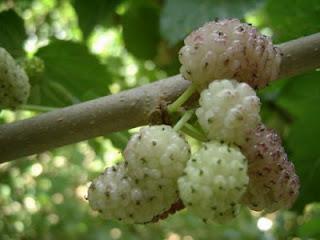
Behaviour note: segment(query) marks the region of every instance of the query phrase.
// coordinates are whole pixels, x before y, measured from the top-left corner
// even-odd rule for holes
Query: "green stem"
[[[48,81],[48,86],[58,93],[60,94],[68,101],[72,104],[76,104],[82,102],[77,98],[67,89],[61,84],[57,82],[52,81]]]
[[[199,132],[204,136],[206,136],[206,134],[201,126],[198,121],[195,121],[194,125],[193,123],[194,128],[198,130],[198,132]]]
[[[207,138],[200,132],[191,125],[187,123],[186,122],[181,130],[188,135],[202,142],[208,141],[207,140]]]
[[[183,115],[175,125],[174,128],[175,131],[179,131],[190,119],[192,116],[194,112],[194,110],[190,110],[186,112]]]
[[[27,104],[29,105],[23,105],[19,106],[19,110],[25,110],[39,112],[48,112],[58,109],[58,108],[43,106],[35,105],[31,105]]]
[[[169,105],[168,105],[167,109],[169,113],[171,113],[176,112],[179,108],[180,107],[189,99],[196,90],[196,86],[193,84],[191,84],[183,93],[183,94],[178,97],[174,102]]]

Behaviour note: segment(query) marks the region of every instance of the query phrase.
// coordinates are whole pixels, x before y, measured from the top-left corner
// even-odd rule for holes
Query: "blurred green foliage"
[[[9,10],[1,12],[0,19],[0,45],[8,51],[10,52],[13,57],[20,57],[24,55],[23,45],[24,41],[27,37],[27,35],[24,28],[24,23],[23,21],[14,10]]]
[[[37,55],[44,63],[44,74],[34,74],[32,93],[28,105],[33,109],[49,107],[61,107],[145,84],[179,72],[177,54],[185,35],[208,20],[227,17],[237,17],[258,26],[265,34],[271,34],[277,43],[320,31],[320,0],[277,1],[273,0],[234,0],[230,1],[210,0],[23,0],[16,1],[1,0],[0,5],[0,46],[6,48],[20,63]],[[105,221],[89,208],[84,198],[89,181],[106,167],[121,159],[120,150],[125,146],[130,134],[126,131],[94,139],[9,163],[0,165],[0,239],[162,239],[177,240],[212,239],[320,239],[320,204],[320,193],[319,188],[320,152],[318,137],[320,133],[320,72],[315,70],[290,79],[284,79],[273,84],[259,93],[263,101],[262,116],[267,126],[275,128],[281,135],[290,159],[294,162],[301,181],[301,193],[297,202],[292,210],[265,215],[243,209],[240,217],[232,223],[222,226],[205,224],[197,218],[184,211],[156,224],[148,225],[125,225],[115,221]],[[0,124],[34,116],[38,112],[22,111],[1,111]],[[270,230],[264,229],[270,222],[274,224]]]
[[[161,17],[161,32],[164,38],[172,44],[176,44],[194,29],[198,28],[205,23],[216,18],[230,18],[232,17],[241,19],[248,12],[256,8],[264,2],[263,0],[233,0],[229,1],[219,0],[166,0]]]

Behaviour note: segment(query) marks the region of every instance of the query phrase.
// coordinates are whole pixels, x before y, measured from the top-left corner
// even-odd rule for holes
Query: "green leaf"
[[[320,224],[320,220],[319,218],[317,219],[313,219],[305,223],[304,223],[300,226],[299,227],[298,232],[300,237],[320,237],[320,227],[319,229]]]
[[[314,112],[312,109],[308,111],[305,111],[304,116],[297,120],[293,125],[287,140],[290,152],[289,157],[294,163],[298,174],[300,178],[300,194],[296,203],[295,206],[297,209],[302,210],[305,204],[315,201],[320,201],[320,192],[318,191],[319,187],[318,185],[320,181],[320,175],[318,174],[320,170],[320,150],[319,145],[318,136],[320,136],[320,128],[319,124],[320,120],[320,111]]]
[[[280,106],[288,110],[292,114],[297,117],[304,117],[304,112],[306,109],[315,108],[316,113],[318,108],[317,104],[320,100],[320,71],[313,71],[308,73],[295,77],[289,79],[284,87],[282,87],[281,92],[278,97],[277,102]]]
[[[8,10],[0,13],[0,47],[4,48],[15,58],[24,56],[24,53],[23,44],[27,37],[24,25],[24,22],[22,18],[13,10]]]
[[[298,174],[300,178],[301,184],[300,195],[295,206],[297,209],[302,210],[305,204],[311,202],[320,200],[320,193],[318,190],[318,184],[320,181],[320,176],[318,173],[320,170],[320,152],[318,136],[320,136],[320,110],[319,106],[320,96],[320,72],[313,72],[290,79],[287,84],[282,90],[280,94],[277,102],[281,107],[285,108],[288,112],[294,116],[294,121],[290,128],[286,142],[288,147],[290,160],[294,162]]]
[[[315,33],[320,31],[319,17],[320,13],[320,0],[294,0],[296,1],[288,0],[269,0],[266,6],[265,11],[267,20],[266,21],[266,26],[271,27],[275,34],[274,39],[279,42],[287,41],[292,39]]]
[[[104,147],[105,139],[109,139],[114,147],[117,148],[122,151],[123,150],[124,150],[131,136],[131,134],[127,131],[122,131],[118,132],[115,132],[107,135],[101,138],[97,138],[88,140],[87,142],[89,145],[102,160],[107,148]]]
[[[160,40],[159,25],[159,10],[151,5],[142,5],[132,5],[123,17],[122,21],[123,25],[123,36],[125,45],[129,52],[130,52],[138,58],[145,59],[151,59],[155,56],[157,52],[157,48]]]
[[[104,26],[107,22],[109,16],[110,16],[114,9],[121,1],[117,0],[94,0],[86,1],[80,0],[76,0],[73,4],[78,17],[79,24],[84,36],[84,38],[87,38],[90,34],[96,25],[100,24]]]
[[[161,33],[164,38],[168,40],[170,44],[175,44],[184,38],[189,33],[203,24],[216,18],[230,18],[228,17],[242,18],[247,12],[256,8],[261,3],[265,1],[261,0],[235,0],[231,1],[219,0],[166,0],[161,16]]]
[[[38,96],[39,102],[32,102],[35,104],[40,104],[48,106],[59,107],[71,104],[109,94],[108,86],[111,78],[107,70],[106,66],[100,63],[96,56],[91,54],[85,45],[69,41],[55,40],[49,44],[49,45],[39,49],[36,55],[44,61],[45,65],[45,70],[43,75],[43,79],[39,83]],[[36,99],[33,95],[30,99]]]
[[[114,146],[115,147],[122,150],[125,149],[126,146],[131,136],[129,132],[127,131],[123,131],[119,132],[112,133],[106,136],[106,138],[110,139],[112,142],[112,143]]]

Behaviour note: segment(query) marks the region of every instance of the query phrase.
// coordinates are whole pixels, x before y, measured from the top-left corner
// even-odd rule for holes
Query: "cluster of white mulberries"
[[[193,82],[201,89],[205,88],[211,81],[218,79],[235,79],[242,82],[246,82],[254,88],[263,87],[270,81],[276,79],[279,73],[281,57],[280,50],[273,45],[270,38],[261,34],[253,27],[236,19],[229,19],[216,22],[210,22],[191,33],[185,40],[185,46],[182,47],[179,53],[179,58],[182,65],[180,70],[184,78]]]
[[[248,171],[248,175],[250,179],[248,187],[241,201],[245,205],[254,210],[260,211],[273,212],[282,208],[290,208],[298,196],[299,190],[299,179],[295,172],[293,164],[288,160],[287,155],[282,145],[280,137],[273,131],[265,128],[260,122],[259,111],[259,100],[252,89],[245,83],[239,83],[234,81],[224,80],[211,82],[208,89],[202,91],[199,103],[200,105],[196,112],[200,124],[206,132],[209,139],[218,139],[237,144],[241,147],[242,152],[249,161]]]
[[[299,190],[299,179],[295,172],[293,164],[288,160],[287,155],[282,146],[281,139],[273,130],[267,129],[264,125],[260,125],[247,136],[247,142],[242,146],[242,150],[249,162],[248,172],[250,179],[247,191],[242,200],[242,202],[254,210],[259,211],[273,212],[282,208],[290,208],[298,196]]]
[[[190,149],[188,144],[183,137],[176,132],[171,127],[164,125],[160,125],[142,128],[139,133],[132,136],[124,152],[124,161],[117,166],[106,169],[105,173],[94,180],[89,189],[88,196],[89,203],[93,209],[100,211],[105,218],[110,219],[118,219],[128,223],[146,223],[151,221],[174,208],[174,204],[179,200],[178,191],[177,180],[182,174],[190,155]]]
[[[208,89],[202,91],[200,96],[199,107],[196,112],[200,124],[206,132],[207,136],[210,140],[216,139],[237,144],[241,147],[242,152],[249,162],[248,171],[244,171],[245,176],[239,176],[236,178],[239,183],[248,175],[250,180],[248,184],[242,185],[246,187],[239,194],[237,199],[231,197],[234,206],[238,206],[239,202],[246,205],[251,209],[259,211],[273,212],[282,208],[290,208],[298,196],[299,190],[299,179],[295,172],[293,164],[288,160],[287,155],[282,145],[280,137],[273,131],[265,128],[261,123],[259,114],[260,106],[260,102],[253,89],[247,83],[240,83],[233,80],[218,80],[209,84]],[[195,174],[197,166],[195,161],[194,165],[188,164],[194,168],[186,173],[188,177],[181,178],[179,183],[182,200],[194,213],[205,219],[209,219],[221,222],[230,219],[235,216],[236,208],[222,211],[219,217],[216,211],[210,210],[209,203],[212,204],[217,198],[217,193],[213,194],[211,193],[216,190],[213,184],[209,187],[210,183],[207,178],[207,184],[201,183],[202,189],[199,195],[191,194],[195,192],[196,187],[195,183],[199,182],[205,178]],[[218,176],[223,175],[224,171],[229,170],[228,175],[236,174],[233,168],[230,160],[225,161],[227,166],[223,169],[213,165],[216,157],[222,160],[228,158],[225,156],[220,156],[221,152],[216,149],[210,152],[202,150],[198,153],[201,157],[202,170],[204,165],[209,169],[205,172],[211,171],[210,176],[212,182]],[[226,209],[227,197],[222,194],[218,201],[226,208],[221,207],[220,209]],[[201,200],[203,204],[194,206],[194,203]],[[210,164],[205,159],[210,158]],[[207,152],[207,156],[202,155]],[[229,192],[227,196],[232,196]],[[215,202],[215,206],[219,205]]]
[[[197,109],[196,114],[202,128],[206,131],[209,138],[213,140],[216,139],[226,141],[230,143],[235,143],[239,145],[245,141],[246,135],[249,131],[260,123],[260,101],[255,92],[247,83],[240,83],[234,80],[218,80],[211,83],[208,88],[202,91],[199,102],[200,107]]]
[[[93,209],[100,211],[106,219],[114,218],[129,223],[143,223],[154,222],[167,216],[186,206],[190,211],[204,220],[222,223],[237,217],[241,203],[254,210],[270,212],[291,206],[297,197],[299,189],[299,178],[295,173],[293,164],[289,162],[278,135],[262,125],[260,117],[260,101],[253,88],[262,87],[277,77],[281,58],[279,50],[273,46],[270,39],[262,35],[249,25],[240,23],[237,19],[209,23],[194,32],[186,38],[184,47],[180,50],[181,72],[185,78],[192,81],[202,91],[196,113],[199,123],[209,141],[203,144],[202,148],[190,157],[190,148],[184,137],[169,126],[163,125],[142,128],[138,133],[132,136],[124,152],[124,161],[116,166],[109,168],[91,184],[88,194],[89,203]],[[200,134],[197,129],[192,130]]]
[[[185,170],[185,175],[178,180],[179,186],[180,196],[189,210],[199,216],[205,221],[213,221],[222,223],[237,216],[239,209],[239,201],[246,190],[248,184],[247,167],[247,160],[240,151],[238,147],[225,144],[214,141],[205,143],[201,149],[193,155],[189,161]]]
[[[265,128],[261,123],[259,114],[260,108],[260,101],[252,87],[256,89],[267,85],[269,81],[274,80],[278,76],[281,57],[280,51],[272,45],[271,39],[261,34],[250,25],[241,23],[235,19],[208,23],[192,33],[185,40],[185,46],[180,50],[179,58],[182,65],[180,70],[185,79],[192,81],[201,91],[199,107],[196,111],[199,123],[210,140],[221,140],[241,146],[241,151],[249,161],[248,172],[250,180],[246,192],[242,197],[241,202],[255,210],[264,210],[268,212],[272,212],[281,208],[289,208],[297,197],[299,190],[299,178],[295,173],[293,164],[289,162],[278,135],[274,132]],[[218,80],[227,78],[235,80]],[[211,211],[207,207],[208,214]],[[198,215],[203,216],[203,212]]]
[[[15,61],[9,53],[4,49],[0,47],[0,107],[5,107],[13,109],[22,104],[26,103],[29,96],[30,88],[28,77],[24,71]]]

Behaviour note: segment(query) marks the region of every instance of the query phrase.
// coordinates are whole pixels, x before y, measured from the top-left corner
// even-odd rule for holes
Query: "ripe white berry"
[[[242,202],[252,209],[258,211],[273,212],[282,208],[290,208],[296,199],[299,192],[299,179],[295,172],[294,166],[288,159],[284,149],[283,149],[280,137],[272,130],[268,129],[263,125],[259,125],[256,129],[251,132],[247,139],[247,141],[242,147],[243,154],[247,157],[249,165],[248,168],[248,174],[250,179],[247,191],[243,197]]]
[[[101,213],[104,218],[109,219],[117,219],[126,223],[144,223],[152,221],[154,217],[160,214],[170,208],[170,204],[166,209],[166,205],[161,202],[163,200],[165,192],[157,188],[156,182],[149,181],[146,183],[130,177],[125,166],[124,161],[118,165],[106,169],[104,173],[94,180],[89,189],[88,194],[88,198],[90,206]]]
[[[28,77],[22,68],[19,66],[17,64],[10,54],[4,49],[0,47],[0,106],[14,109],[19,105],[26,103],[29,95],[30,90],[30,86],[29,82]]]
[[[187,208],[196,215],[200,217],[205,221],[211,220],[222,223],[232,219],[238,214],[239,208],[239,201],[246,190],[248,182],[247,169],[247,161],[240,151],[238,147],[232,146],[217,142],[212,141],[207,143],[196,153],[190,159],[185,170],[185,175],[178,180],[180,196]]]
[[[270,81],[276,79],[279,73],[281,57],[280,50],[273,46],[270,38],[259,33],[255,28],[248,24],[242,23],[236,19],[230,19],[216,22],[210,22],[191,33],[185,40],[185,46],[179,51],[179,59],[182,65],[180,71],[184,78],[193,82],[201,89],[206,87],[212,80],[228,78],[246,82],[254,88],[263,87]]]
[[[207,89],[202,91],[199,102],[200,106],[196,111],[197,116],[200,124],[207,134],[209,139],[213,140],[216,139],[240,145],[244,142],[246,136],[250,130],[255,128],[260,122],[260,117],[259,113],[260,109],[260,101],[255,92],[247,83],[240,83],[234,80],[218,80],[211,83]]]
[[[178,134],[172,127],[165,125],[159,125],[155,126],[152,126],[141,128],[139,133],[132,136],[124,152],[125,158],[128,163],[128,168],[131,175],[138,179],[144,179],[145,175],[151,176],[156,179],[162,179],[159,183],[163,180],[170,179],[175,180],[183,174],[183,171],[190,156],[190,148],[183,136]]]
[[[89,190],[88,195],[89,202],[92,208],[101,212],[104,217],[108,219],[118,219],[128,223],[145,223],[155,221],[161,219],[177,209],[178,195],[177,179],[183,174],[183,170],[190,155],[189,146],[185,140],[169,126],[161,125],[142,128],[139,133],[135,134],[130,140],[125,150],[124,155],[125,160],[117,166],[106,169],[105,173],[94,180]]]
[[[125,162],[123,162],[118,165],[106,169],[104,173],[94,180],[91,185],[88,192],[88,198],[90,206],[101,213],[104,218],[109,219],[116,219],[128,223],[147,223],[153,221],[171,208],[171,206],[177,199],[177,194],[171,190],[177,182],[166,180],[152,179],[152,177],[146,177],[143,179],[132,178],[128,172]],[[160,189],[159,186],[163,186]]]

